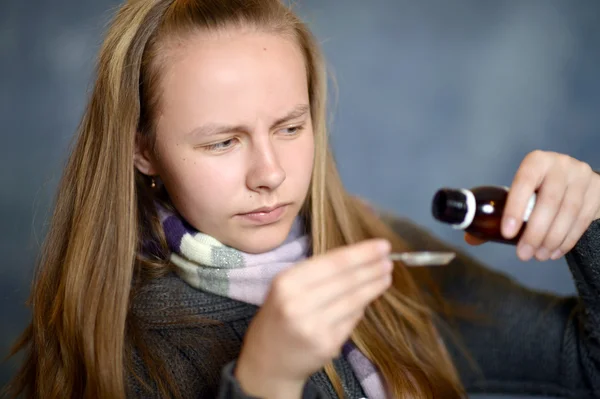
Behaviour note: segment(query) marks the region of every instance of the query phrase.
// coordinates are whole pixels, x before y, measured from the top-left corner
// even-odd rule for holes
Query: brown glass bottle
[[[432,203],[432,211],[434,218],[455,228],[464,230],[471,235],[485,240],[513,245],[518,242],[526,226],[528,219],[535,204],[535,193],[530,200],[524,218],[524,222],[518,234],[512,239],[505,239],[501,232],[501,223],[508,194],[508,188],[501,186],[478,186],[469,190],[465,189],[442,188],[435,193]]]

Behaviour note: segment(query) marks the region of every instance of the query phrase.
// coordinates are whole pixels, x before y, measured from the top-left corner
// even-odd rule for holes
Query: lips
[[[242,213],[239,215],[244,215],[262,213],[269,213],[283,206],[288,205],[281,203],[283,204],[279,204],[272,206],[267,206],[259,208],[257,208],[248,212]]]
[[[279,222],[283,218],[286,213],[289,204],[280,204],[272,206],[268,206],[257,208],[247,213],[238,214],[238,217],[246,223],[253,226],[264,226],[273,224]]]

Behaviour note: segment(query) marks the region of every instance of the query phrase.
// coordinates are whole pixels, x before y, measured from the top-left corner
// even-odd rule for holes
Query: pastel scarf
[[[307,258],[310,251],[309,238],[304,231],[304,226],[300,217],[296,219],[287,238],[278,248],[262,254],[249,254],[224,245],[212,237],[196,230],[178,215],[160,208],[159,215],[171,253],[170,259],[177,267],[177,272],[182,279],[194,288],[259,306],[263,303],[270,286],[271,281],[278,273]],[[386,397],[381,378],[376,368],[350,340],[342,347],[342,355],[346,358],[369,399],[382,399]]]

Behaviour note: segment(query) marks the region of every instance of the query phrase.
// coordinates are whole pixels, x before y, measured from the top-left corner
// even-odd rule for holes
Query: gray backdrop
[[[600,84],[597,74],[600,69],[600,1],[541,0],[519,1],[441,0],[411,1],[397,0],[297,0],[295,5],[320,38],[339,87],[339,97],[333,108],[333,143],[343,178],[349,189],[383,206],[410,217],[491,265],[515,276],[526,285],[563,294],[573,293],[573,283],[564,261],[519,263],[512,247],[494,244],[468,249],[459,234],[433,221],[429,211],[429,200],[439,186],[469,187],[481,184],[508,184],[525,153],[537,148],[567,153],[598,167]],[[28,294],[33,265],[47,221],[47,215],[70,141],[81,116],[93,71],[94,59],[105,24],[118,2],[114,0],[79,1],[75,0],[32,1],[3,0],[0,5],[0,130],[3,144],[0,148],[0,221],[0,248],[3,261],[0,270],[0,356],[4,356],[30,316],[23,304]],[[0,385],[7,381],[16,364],[10,361],[0,367]]]

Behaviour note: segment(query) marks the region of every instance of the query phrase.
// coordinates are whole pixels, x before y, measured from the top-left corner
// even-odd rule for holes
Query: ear
[[[155,159],[152,155],[152,153],[143,142],[145,140],[140,140],[139,134],[136,138],[136,144],[134,156],[134,166],[142,173],[149,176],[153,176],[158,175],[157,170],[155,163]]]

